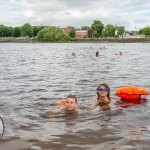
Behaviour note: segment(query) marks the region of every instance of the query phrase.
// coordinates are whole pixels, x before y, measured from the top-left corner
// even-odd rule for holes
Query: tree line
[[[69,34],[67,36],[64,32],[63,29],[62,29],[58,27],[40,26],[33,26],[28,23],[25,23],[23,26],[19,27],[8,27],[4,25],[0,25],[0,37],[37,37],[38,40],[43,41],[62,41],[73,40],[76,36],[76,29],[72,27]],[[95,19],[90,27],[86,26],[82,26],[81,29],[82,30],[88,30],[91,38],[111,37],[113,38],[122,36],[123,38],[123,34],[126,32],[124,26],[115,26],[111,24],[109,24],[105,26],[104,25],[101,21]],[[139,30],[138,33],[146,36],[150,36],[150,26],[149,28],[148,26],[144,28]]]
[[[36,37],[39,31],[42,30],[42,29],[48,27],[46,26],[32,26],[28,23],[26,23],[22,26],[20,27],[16,27],[12,28],[14,27],[9,27],[4,25],[0,25],[0,37],[14,37],[18,38],[16,37],[22,37],[20,36],[25,37]]]
[[[125,33],[125,29],[124,26],[116,26],[109,24],[105,26],[104,25],[101,21],[97,20],[95,20],[91,26],[90,30],[92,37],[98,38],[101,37],[114,37],[112,38],[121,36]]]

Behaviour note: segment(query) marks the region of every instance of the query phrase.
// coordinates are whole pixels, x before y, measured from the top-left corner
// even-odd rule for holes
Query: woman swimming
[[[104,110],[109,110],[113,105],[116,101],[117,100],[112,99],[110,96],[110,90],[109,86],[105,83],[103,83],[99,85],[97,89],[97,98],[94,105],[96,109],[99,108],[97,109]]]

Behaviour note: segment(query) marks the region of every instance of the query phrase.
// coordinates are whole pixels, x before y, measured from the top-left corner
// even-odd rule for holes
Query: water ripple
[[[0,93],[0,114],[4,119],[6,131],[1,146],[2,149],[10,149],[11,145],[18,145],[18,149],[63,149],[94,149],[92,150],[101,149],[141,149],[148,150],[150,146],[149,142],[150,138],[149,134],[150,128],[149,123],[150,119],[149,114],[150,98],[148,95],[148,99],[144,104],[134,105],[130,105],[126,108],[122,106],[122,111],[115,110],[100,112],[92,112],[89,108],[92,102],[96,97],[96,89],[99,84],[104,82],[108,83],[111,89],[111,96],[116,98],[115,91],[120,88],[126,86],[141,86],[150,89],[150,62],[149,64],[150,47],[150,43],[83,43],[55,43],[51,44],[47,43],[42,43],[32,44],[0,43],[0,82],[1,86]],[[83,112],[84,115],[77,118],[75,118],[60,116],[53,122],[46,116],[47,113],[55,109],[58,101],[64,98],[69,94],[73,94],[77,96],[79,107]],[[96,58],[95,54],[98,49],[103,56]],[[120,56],[115,54],[122,50],[124,55]],[[76,57],[72,57],[72,53],[76,53]]]

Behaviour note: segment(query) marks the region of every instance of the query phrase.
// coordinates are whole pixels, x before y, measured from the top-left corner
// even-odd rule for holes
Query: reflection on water
[[[115,150],[122,149],[140,149],[149,150],[150,130],[149,121],[150,123],[149,96],[147,97],[147,101],[136,103],[130,103],[122,102],[114,95],[115,91],[124,86],[138,86],[150,89],[150,79],[149,75],[150,71],[150,65],[149,61],[150,51],[150,44],[136,43],[127,44],[115,43],[93,43],[77,44],[73,43],[61,44],[4,44],[0,43],[0,83],[1,87],[0,92],[0,113],[5,123],[5,133],[3,138],[0,142],[1,150],[6,149],[16,150],[25,149],[37,150],[50,149],[90,149],[94,150],[101,149]],[[102,111],[94,113],[88,110],[89,105],[96,95],[97,84],[105,82],[111,87],[111,96],[118,100],[120,106],[122,107],[123,111],[115,110]],[[56,107],[56,103],[61,99],[67,96],[69,94],[73,94],[77,96],[80,109],[84,110],[84,115],[77,117],[59,117],[53,122],[48,119],[45,115],[47,112],[51,111]],[[97,57],[95,55],[96,51],[100,52],[101,56]],[[117,55],[119,51],[123,51],[123,55]]]

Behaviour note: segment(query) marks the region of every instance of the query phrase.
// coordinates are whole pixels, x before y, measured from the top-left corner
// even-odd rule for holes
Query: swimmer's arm
[[[49,113],[48,117],[50,118],[54,118],[58,116],[58,113],[56,112],[53,112]]]
[[[116,100],[111,98],[111,100],[109,104],[110,108],[113,109],[117,108],[117,105],[114,104],[117,102]]]
[[[112,103],[109,105],[111,109],[117,110],[121,112],[124,112],[124,108],[123,110],[120,106],[117,105],[117,101],[115,99],[114,103]]]
[[[52,121],[56,121],[56,119],[59,113],[56,111],[52,111],[54,112],[50,112],[48,115],[49,120]]]

